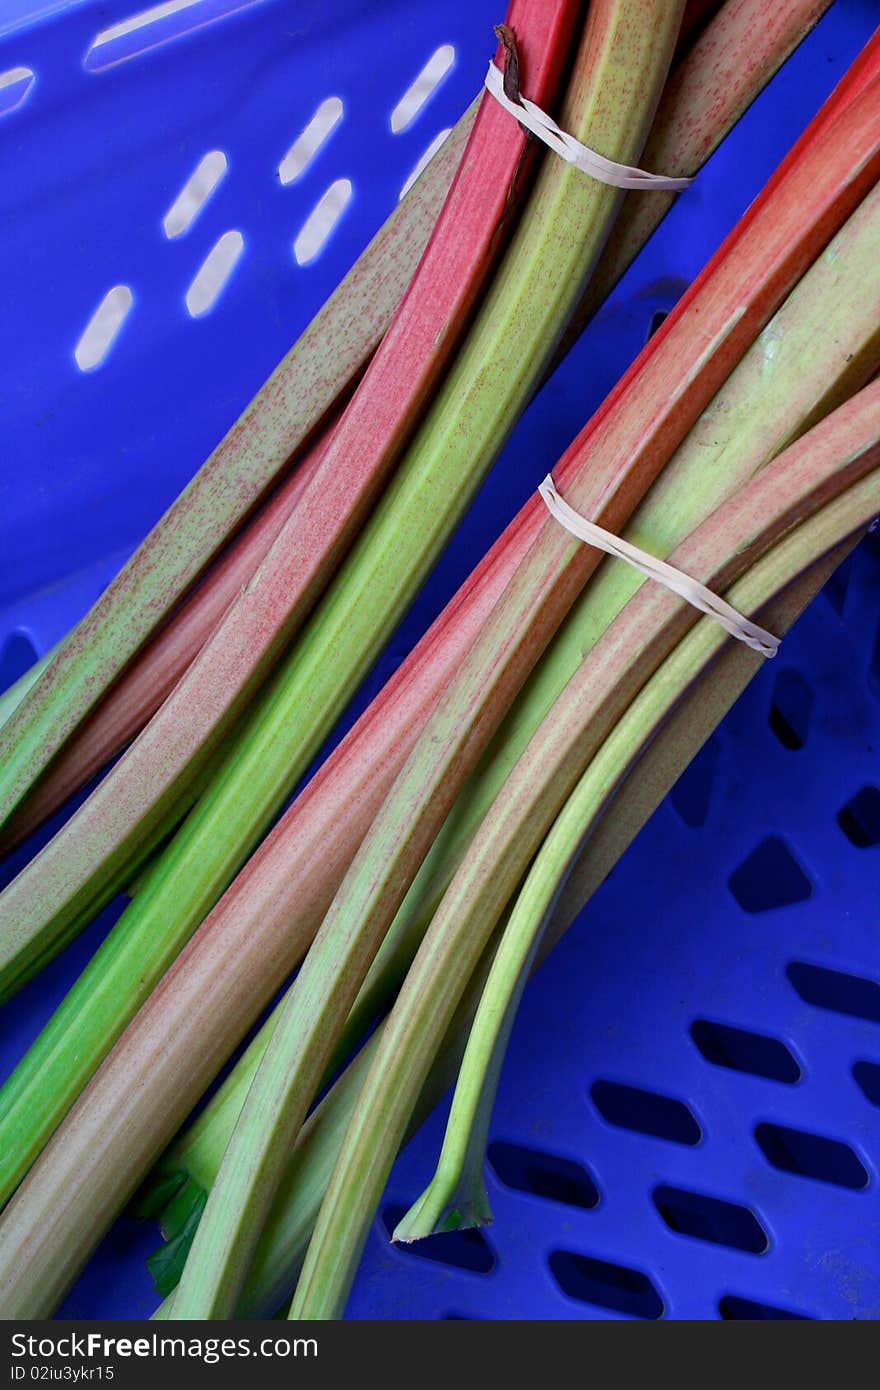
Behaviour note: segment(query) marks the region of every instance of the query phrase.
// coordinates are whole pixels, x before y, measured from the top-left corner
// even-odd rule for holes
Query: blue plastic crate
[[[869,540],[813,605],[652,820],[525,995],[494,1118],[489,1181],[496,1225],[411,1251],[392,1248],[377,1219],[348,1310],[356,1318],[875,1317],[880,1309],[880,965],[878,959],[880,836],[880,554]],[[499,1],[177,0],[126,29],[137,0],[5,0],[0,10],[0,161],[4,462],[0,490],[0,685],[14,678],[77,620],[242,408],[389,210],[413,167],[480,85]],[[871,32],[877,0],[839,0],[674,210],[569,360],[529,410],[440,564],[344,721],[350,722],[569,441],[761,185]],[[156,1304],[142,1258],[157,1242],[155,1229],[120,1221],[64,1305],[64,1316],[145,1316]],[[8,1072],[107,928],[116,907],[3,1011],[2,1072]],[[432,1169],[444,1121],[439,1111],[400,1157],[382,1207],[387,1223],[420,1192]],[[278,169],[316,110],[336,97],[342,117],[301,176],[285,184]],[[438,48],[445,75],[408,125],[394,133],[390,113]],[[209,311],[193,314],[193,283],[218,242],[238,259]],[[320,252],[303,264],[301,229],[332,187],[342,212]],[[196,168],[217,185],[186,229],[165,219]],[[101,362],[85,329],[110,291],[127,311]]]

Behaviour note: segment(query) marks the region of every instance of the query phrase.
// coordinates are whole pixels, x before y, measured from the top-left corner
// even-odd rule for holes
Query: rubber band
[[[780,639],[751,621],[697,580],[582,517],[557,492],[549,473],[540,486],[539,492],[551,515],[579,540],[629,564],[650,579],[662,584],[701,612],[717,620],[727,632],[766,658],[774,658],[780,646]]]
[[[650,191],[683,191],[694,181],[686,177],[671,177],[655,174],[613,161],[592,150],[561,129],[540,107],[522,96],[517,104],[504,93],[502,72],[492,61],[489,65],[484,86],[504,108],[559,156],[586,174],[603,183],[623,189]]]

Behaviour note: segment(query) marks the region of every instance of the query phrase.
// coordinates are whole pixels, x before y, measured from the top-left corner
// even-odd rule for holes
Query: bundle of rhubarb
[[[123,890],[127,907],[0,1093],[0,1315],[49,1316],[112,1221],[129,1203],[160,1219],[167,1241],[152,1261],[164,1318],[339,1317],[391,1165],[402,1143],[452,1081],[454,1100],[436,1171],[394,1234],[401,1241],[490,1220],[482,1167],[493,1099],[518,1001],[531,970],[563,932],[766,657],[681,595],[697,582],[735,609],[740,636],[758,623],[780,638],[880,511],[880,187],[880,32],[872,39],[724,242],[551,472],[557,494],[579,515],[669,566],[664,584],[570,534],[536,490],[405,661],[292,801],[288,800],[448,540],[527,403],[638,253],[675,198],[828,5],[824,0],[729,0],[711,6],[668,0],[511,0],[495,56],[506,102],[484,91],[236,425],[76,630],[3,704],[0,737],[1,844],[11,850],[116,757],[105,777],[0,896],[0,993],[8,999]],[[605,160],[670,176],[673,192],[595,178],[529,133],[512,113],[526,98]],[[186,1118],[281,989],[282,996],[194,1123]]]

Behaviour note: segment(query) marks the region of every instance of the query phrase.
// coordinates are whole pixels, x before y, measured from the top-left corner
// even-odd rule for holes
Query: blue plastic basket
[[[386,1233],[432,1172],[444,1117],[438,1111],[397,1162],[349,1306],[352,1318],[873,1317],[880,1311],[880,971],[877,934],[880,855],[880,553],[868,540],[816,601],[655,816],[527,992],[501,1086],[490,1152],[489,1188],[497,1222],[484,1232],[442,1237],[411,1250],[392,1248]],[[0,494],[0,686],[13,679],[76,621],[236,416],[392,206],[413,167],[479,87],[500,0],[175,0],[127,28],[137,0],[5,0],[0,11],[0,161],[4,463]],[[839,0],[674,210],[576,350],[529,410],[433,576],[344,721],[347,726],[530,492],[742,211],[870,33],[877,0]],[[157,1243],[156,1229],[120,1220],[66,1302],[64,1317],[146,1316],[157,1303],[142,1259]],[[9,1071],[120,910],[118,903],[3,1013],[2,1072]],[[296,179],[284,157],[327,99],[328,137]],[[439,83],[410,119],[390,114],[435,52]],[[300,234],[329,189],[337,221],[311,259]],[[194,216],[170,210],[196,170],[213,189]],[[225,251],[235,263],[212,303],[202,266]],[[115,335],[85,330],[109,292],[122,317]]]

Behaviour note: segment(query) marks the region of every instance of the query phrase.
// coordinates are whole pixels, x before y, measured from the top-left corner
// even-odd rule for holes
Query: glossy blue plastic
[[[876,1317],[880,1312],[880,894],[880,553],[870,538],[787,638],[526,992],[494,1116],[489,1187],[497,1221],[484,1232],[396,1250],[377,1219],[348,1310],[353,1318]],[[239,412],[390,209],[415,162],[477,90],[491,48],[497,1],[205,0],[163,7],[153,22],[120,32],[137,0],[6,0],[0,10],[0,240],[3,461],[0,482],[0,684],[6,685],[74,623]],[[675,208],[581,343],[528,412],[439,565],[347,716],[361,708],[568,442],[761,185],[871,32],[876,0],[839,0]],[[65,1303],[64,1317],[145,1316],[157,1303],[142,1260],[158,1236],[127,1219],[119,1222]],[[2,1012],[1,1071],[8,1072],[115,915],[115,908]],[[439,1111],[399,1159],[382,1208],[388,1222],[420,1192],[432,1170],[444,1119]],[[81,371],[74,353],[97,306],[114,286],[130,287],[131,307],[102,363]],[[191,317],[185,295],[212,247],[230,230],[244,238],[236,267],[209,312]],[[227,171],[184,234],[166,237],[162,221],[197,165],[212,150],[225,154]],[[320,103],[338,95],[345,114],[300,179],[282,185],[277,167]],[[353,195],[319,255],[298,265],[292,248],[315,203],[336,180],[351,180]],[[389,114],[432,53],[450,43],[455,62],[411,124],[394,134]]]

